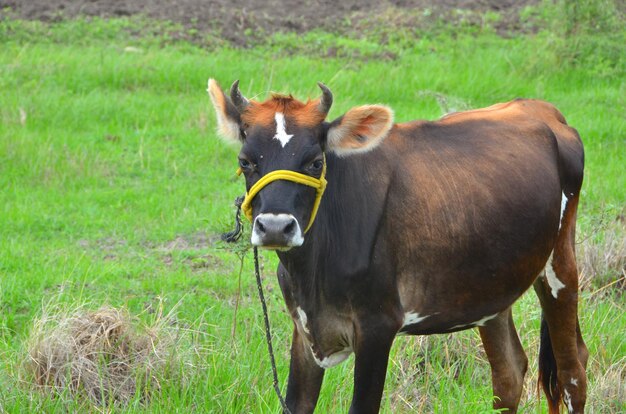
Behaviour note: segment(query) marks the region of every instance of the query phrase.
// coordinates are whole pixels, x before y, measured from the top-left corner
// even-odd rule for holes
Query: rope
[[[258,251],[257,247],[254,247],[254,257],[255,273],[259,297],[263,311],[266,338],[270,359],[273,376],[273,387],[282,407],[284,414],[291,414],[281,393],[279,386],[278,377],[273,349],[271,335],[268,313],[263,291],[259,267]],[[241,217],[242,203],[245,197],[239,197],[234,201],[237,208],[235,218],[235,230],[222,234],[222,240],[231,243],[238,241],[242,234],[243,230]]]
[[[327,185],[327,181],[325,177],[326,173],[326,159],[324,155],[323,162],[323,166],[321,175],[319,179],[304,174],[289,170],[276,170],[269,173],[260,178],[250,189],[245,195],[245,197],[241,205],[241,209],[248,220],[252,222],[252,200],[264,187],[276,180],[285,180],[312,187],[316,189],[316,196],[309,221],[304,231],[306,233],[312,226],[317,214],[321,200]],[[237,175],[241,175],[242,171],[240,167],[237,171]]]
[[[258,251],[257,247],[254,247],[254,257],[255,273],[260,301],[262,306],[264,317],[266,340],[270,357],[271,364],[273,375],[273,386],[281,404],[284,414],[292,414],[287,406],[285,401],[282,396],[278,383],[278,378],[272,343],[268,313],[263,291],[259,268]]]
[[[241,207],[244,197],[243,196],[235,198],[235,205],[237,208],[235,216],[235,230],[222,234],[221,237],[222,240],[229,243],[233,243],[239,240],[243,232],[242,222],[241,217]]]

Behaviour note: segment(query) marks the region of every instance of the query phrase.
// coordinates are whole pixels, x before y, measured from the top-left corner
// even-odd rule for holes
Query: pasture
[[[217,140],[214,115],[206,91],[207,78],[214,77],[225,87],[238,78],[244,95],[264,99],[269,91],[288,92],[299,98],[318,96],[317,80],[327,83],[336,97],[328,119],[334,119],[354,105],[382,102],[394,108],[396,120],[435,119],[449,111],[481,107],[519,97],[540,98],[554,103],[581,135],[586,148],[586,171],[579,213],[578,250],[582,289],[580,307],[581,329],[590,351],[588,412],[615,413],[626,411],[626,272],[626,147],[624,29],[611,36],[588,32],[569,38],[548,29],[504,38],[489,28],[442,29],[429,36],[417,34],[380,39],[384,31],[361,37],[320,32],[275,35],[251,48],[235,48],[211,36],[198,43],[171,35],[179,29],[136,18],[73,20],[48,24],[6,18],[0,19],[0,412],[172,412],[263,413],[278,412],[253,274],[252,257],[244,242],[236,247],[221,244],[219,234],[232,229],[235,197],[243,193],[243,181],[235,176],[237,150]],[[125,404],[94,403],[66,392],[54,397],[30,385],[26,349],[35,321],[46,315],[62,315],[81,307],[97,309],[105,305],[126,308],[141,324],[165,326],[177,347],[176,362],[147,400],[139,393]],[[397,339],[392,352],[381,410],[386,413],[492,413],[490,373],[476,329],[452,335]],[[530,361],[521,413],[546,412],[545,398],[538,402],[536,388],[540,308],[532,291],[514,307],[514,319]],[[264,252],[262,264],[281,387],[285,389],[292,326],[275,279],[276,255]],[[347,412],[352,390],[352,358],[327,372],[318,406],[319,413]]]

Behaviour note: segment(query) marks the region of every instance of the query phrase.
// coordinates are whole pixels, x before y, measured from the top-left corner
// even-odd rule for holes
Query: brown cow
[[[379,104],[354,107],[333,122],[324,121],[333,99],[330,90],[320,83],[323,97],[303,103],[290,96],[273,95],[265,102],[250,101],[241,95],[236,81],[227,97],[213,79],[207,88],[216,110],[221,136],[242,145],[239,160],[249,194],[244,205],[253,224],[251,244],[276,250],[279,260],[278,279],[294,325],[286,402],[293,413],[309,413],[315,409],[325,371],[355,353],[354,389],[350,413],[374,413],[379,411],[391,345],[397,335],[446,333],[478,327],[491,366],[495,408],[516,412],[528,363],[513,323],[510,307],[533,284],[543,310],[540,355],[540,378],[549,401],[550,413],[558,413],[562,400],[571,413],[583,413],[585,403],[587,350],[580,333],[577,314],[578,278],[574,250],[576,215],[583,174],[583,145],[577,133],[551,104],[534,100],[517,100],[479,110],[450,114],[435,122],[422,121],[394,124],[392,110]]]

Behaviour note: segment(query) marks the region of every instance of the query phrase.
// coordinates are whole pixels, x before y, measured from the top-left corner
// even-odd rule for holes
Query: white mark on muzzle
[[[287,134],[286,130],[284,114],[280,112],[275,112],[276,129],[276,133],[274,137],[276,139],[280,142],[283,149],[290,140],[293,136],[292,134]]]
[[[301,246],[304,241],[302,230],[297,220],[293,215],[281,213],[282,214],[276,214],[264,213],[266,214],[261,214],[256,217],[254,223],[251,238],[251,242],[252,246],[277,248],[280,249]],[[258,222],[260,220],[265,221],[265,224],[275,224],[280,225],[280,223],[295,221],[295,228],[291,234],[278,246],[271,245],[267,246],[262,233],[259,229]]]

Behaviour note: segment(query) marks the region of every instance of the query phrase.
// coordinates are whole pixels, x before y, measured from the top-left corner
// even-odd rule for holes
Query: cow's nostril
[[[261,233],[266,233],[266,227],[262,224],[261,220],[257,220],[257,230]]]
[[[283,233],[287,235],[291,233],[295,230],[296,221],[293,219],[284,227],[283,232]]]
[[[299,246],[303,243],[303,239],[298,221],[290,214],[280,214],[262,213],[257,216],[255,220],[251,237],[251,241],[253,245],[274,248],[286,248],[294,246]]]

